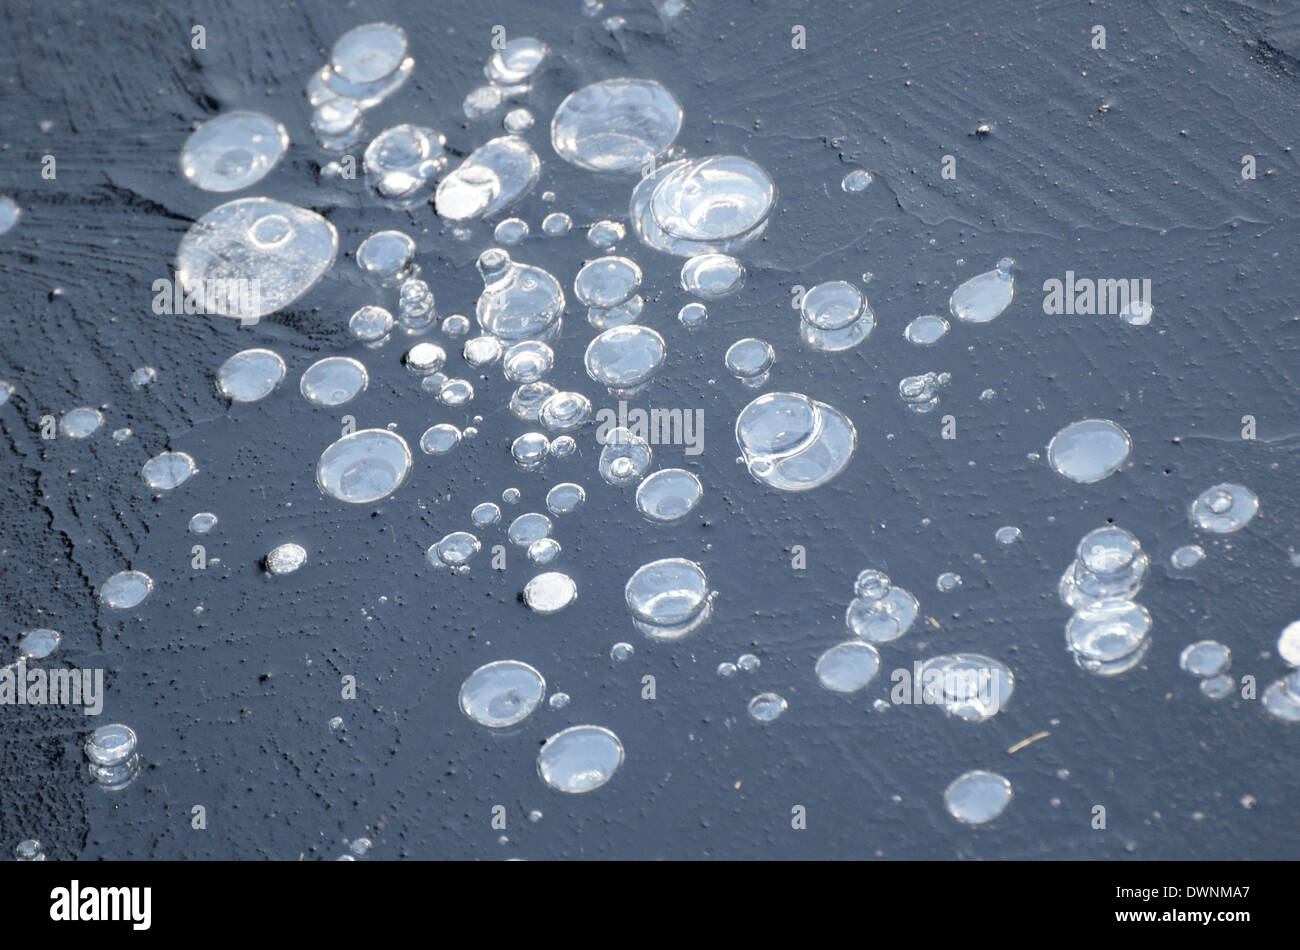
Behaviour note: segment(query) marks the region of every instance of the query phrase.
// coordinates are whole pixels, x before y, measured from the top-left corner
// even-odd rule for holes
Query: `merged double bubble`
[[[773,392],[759,396],[742,409],[736,421],[735,433],[745,466],[756,481],[781,491],[799,492],[813,489],[831,480],[846,467],[856,447],[856,430],[848,416],[831,406],[799,393]]]

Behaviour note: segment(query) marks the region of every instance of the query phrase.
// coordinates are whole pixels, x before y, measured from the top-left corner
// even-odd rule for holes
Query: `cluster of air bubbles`
[[[1058,587],[1060,600],[1074,611],[1065,631],[1067,647],[1078,666],[1096,675],[1111,676],[1128,671],[1140,662],[1150,645],[1151,618],[1146,609],[1133,600],[1143,585],[1150,561],[1135,536],[1119,526],[1104,526],[1088,533],[1079,542],[1074,560],[1061,577]]]
[[[427,199],[433,181],[447,166],[449,159],[445,149],[445,136],[431,128],[410,124],[399,124],[378,134],[365,149],[363,161],[366,182],[386,204],[392,207],[408,207]]]
[[[178,284],[185,294],[187,310],[193,300],[199,312],[218,314],[247,321],[266,316],[288,306],[310,290],[332,266],[337,255],[338,233],[328,220],[309,210],[263,196],[232,200],[204,214],[187,231],[179,243],[176,260]]]
[[[919,602],[910,592],[893,584],[887,575],[878,570],[867,569],[860,572],[854,583],[854,598],[846,609],[845,624],[854,635],[868,642],[888,642],[899,638],[909,630],[919,613]]]
[[[1096,606],[1106,601],[1127,601],[1135,597],[1144,582],[1149,565],[1149,559],[1135,536],[1118,526],[1104,526],[1088,533],[1078,544],[1075,559],[1062,575],[1058,589],[1061,601],[1075,611]]]
[[[1006,310],[1014,296],[1014,261],[1008,257],[999,260],[995,269],[975,276],[960,284],[952,293],[949,304],[952,315],[962,321],[972,323],[985,323],[994,320]]]
[[[318,462],[316,480],[320,490],[336,500],[356,504],[374,503],[390,495],[404,482],[412,464],[412,457],[407,443],[400,435],[385,429],[365,429],[344,436],[326,448]]]
[[[846,467],[856,447],[856,430],[848,417],[831,406],[798,393],[774,392],[759,396],[742,409],[735,424],[736,439],[748,471],[757,482],[782,491],[793,492],[809,490],[828,482]]]
[[[307,551],[300,545],[296,543],[284,543],[272,549],[265,557],[264,562],[266,571],[273,575],[282,575],[295,572],[305,564],[308,556]]]
[[[901,398],[910,410],[919,414],[930,413],[939,406],[940,390],[951,383],[951,374],[946,372],[932,372],[906,377],[899,382],[898,389]]]
[[[1056,473],[1075,482],[1086,484],[1101,481],[1118,471],[1128,460],[1132,447],[1131,437],[1125,429],[1112,421],[1100,419],[1088,419],[1070,424],[1056,433],[1047,446],[1047,459],[1050,466]]]
[[[256,111],[232,111],[208,120],[197,127],[181,148],[179,161],[183,176],[190,183],[203,190],[213,192],[234,192],[255,184],[268,174],[280,160],[289,145],[289,135],[284,126],[269,116]]]
[[[644,478],[636,488],[635,503],[638,510],[645,519],[651,522],[662,524],[672,523],[680,520],[690,513],[700,501],[703,491],[701,482],[693,473],[677,468],[665,468],[657,471]]]
[[[549,737],[543,745],[537,757],[537,772],[546,785],[558,791],[568,793],[582,793],[592,791],[607,783],[624,761],[624,748],[616,734],[606,728],[593,725],[575,725]]]
[[[617,427],[607,432],[598,463],[598,472],[605,483],[618,487],[624,487],[639,481],[650,468],[653,452],[648,442],[624,427]]]
[[[414,71],[414,61],[408,54],[408,42],[404,30],[395,24],[377,22],[359,25],[340,36],[333,45],[328,62],[307,81],[306,94],[313,111],[311,122],[321,147],[328,150],[343,151],[360,141],[363,134],[363,113],[378,105],[402,87]]]
[[[339,97],[322,102],[314,108],[311,125],[321,148],[332,151],[343,151],[358,143],[364,134],[363,111],[355,100]]]
[[[550,341],[559,331],[565,302],[562,288],[554,276],[542,268],[514,262],[507,251],[496,246],[481,253],[476,266],[485,286],[475,306],[478,323],[484,333],[496,337],[507,345],[526,340]]]
[[[636,393],[650,381],[664,362],[666,351],[665,341],[659,333],[648,327],[632,324],[604,330],[590,341],[584,355],[584,364],[589,377],[594,381],[606,386],[611,395],[622,397]]]
[[[810,348],[827,352],[838,352],[852,348],[867,338],[874,328],[875,323],[874,314],[866,298],[855,285],[848,281],[834,280],[816,285],[806,292],[800,302],[800,339]]]
[[[954,818],[965,824],[980,825],[997,818],[1012,800],[1012,786],[1006,778],[998,774],[982,770],[972,770],[961,775],[948,786],[943,795],[945,807]]]
[[[499,729],[517,725],[533,713],[546,694],[546,683],[542,675],[529,664],[515,660],[500,660],[479,667],[466,678],[459,691],[459,705],[462,712],[474,722],[487,727]]]
[[[949,716],[967,721],[983,721],[991,718],[1006,708],[1014,688],[1014,677],[1010,669],[1000,661],[978,653],[960,653],[933,657],[923,663],[920,669],[920,682],[923,704],[939,706]]]
[[[493,53],[484,66],[483,72],[488,82],[471,90],[463,102],[463,111],[467,119],[475,120],[489,115],[509,99],[516,99],[526,95],[531,88],[530,81],[550,52],[545,43],[533,37],[518,37],[507,42]],[[503,123],[506,130],[515,133],[527,130],[533,123],[531,114],[524,109],[515,109],[508,114]]]
[[[407,278],[400,285],[398,295],[398,320],[405,329],[414,333],[427,329],[437,317],[436,304],[434,295],[426,282],[418,277]]]
[[[712,598],[705,573],[697,563],[684,558],[675,557],[657,560],[643,565],[636,570],[625,585],[625,600],[632,615],[634,625],[650,639],[667,641],[676,640],[689,634],[709,619],[712,609]]]
[[[1253,519],[1259,510],[1259,498],[1247,487],[1231,483],[1223,483],[1214,486],[1201,493],[1191,504],[1190,517],[1192,525],[1200,530],[1221,534],[1231,533],[1241,529]]]
[[[459,166],[440,180],[435,191],[434,204],[437,214],[446,221],[461,222],[490,216],[510,206],[532,190],[539,178],[541,167],[540,159],[524,139],[515,135],[505,135],[490,140],[472,151]]]
[[[919,316],[912,320],[904,330],[904,338],[911,344],[921,346],[929,346],[935,344],[947,334],[950,328],[948,321],[941,316],[929,314]]]
[[[1227,672],[1231,662],[1231,652],[1227,646],[1215,640],[1204,640],[1187,645],[1179,656],[1179,665],[1182,670],[1200,679],[1200,691],[1211,699],[1223,699],[1232,689],[1233,683]]]
[[[115,723],[99,727],[92,732],[84,744],[84,750],[89,763],[89,774],[98,786],[107,791],[116,791],[127,787],[140,772],[140,762],[137,747],[138,742],[136,734],[129,726]]]

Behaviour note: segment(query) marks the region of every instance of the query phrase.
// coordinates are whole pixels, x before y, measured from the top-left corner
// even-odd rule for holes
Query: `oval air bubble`
[[[356,504],[372,503],[388,496],[404,482],[413,461],[409,448],[403,437],[384,429],[367,429],[357,431],[334,442],[322,453],[317,466],[316,481],[321,490],[339,501]]]

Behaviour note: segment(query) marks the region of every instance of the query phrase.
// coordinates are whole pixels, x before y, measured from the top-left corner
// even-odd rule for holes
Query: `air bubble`
[[[544,783],[555,790],[573,794],[590,792],[606,784],[624,761],[624,749],[616,734],[605,728],[592,725],[575,725],[549,737],[540,750],[537,761],[538,773]]]
[[[495,729],[505,728],[518,724],[532,714],[546,693],[546,683],[541,674],[529,664],[514,660],[500,660],[481,666],[468,676],[461,687],[458,700],[461,711],[475,723]]]
[[[227,359],[217,370],[217,386],[222,395],[234,402],[246,403],[260,400],[275,390],[285,377],[286,367],[282,358],[275,352],[265,348],[253,348],[238,352]]]
[[[1132,441],[1127,431],[1117,424],[1108,420],[1090,419],[1073,423],[1060,430],[1047,445],[1047,459],[1052,469],[1060,475],[1073,481],[1086,484],[1101,481],[1118,471],[1128,459],[1132,448]]]
[[[952,782],[943,794],[945,806],[950,814],[960,822],[975,825],[983,824],[998,817],[1008,805],[1012,797],[1012,788],[1010,782],[1002,776],[992,772],[981,770],[974,770],[965,773]]]
[[[137,606],[146,599],[153,589],[153,580],[145,573],[133,570],[126,570],[113,575],[102,584],[99,590],[99,599],[105,606],[115,609],[130,609]]]
[[[1209,488],[1196,498],[1191,505],[1190,514],[1192,525],[1204,531],[1223,534],[1238,531],[1252,520],[1259,510],[1258,497],[1247,487],[1231,483],[1223,483]]]
[[[635,496],[635,503],[638,510],[647,520],[663,524],[675,522],[685,517],[698,505],[702,495],[702,485],[695,475],[683,469],[669,468],[657,471],[647,477],[638,485]]]
[[[390,495],[404,482],[412,463],[410,451],[403,437],[384,429],[368,429],[355,432],[334,442],[322,453],[317,466],[316,478],[319,489],[337,500],[355,504],[373,503]]]

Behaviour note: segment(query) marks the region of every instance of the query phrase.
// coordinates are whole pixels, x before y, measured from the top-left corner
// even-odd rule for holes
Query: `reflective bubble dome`
[[[529,664],[514,660],[500,660],[481,666],[468,676],[460,689],[459,704],[461,711],[475,723],[493,728],[504,728],[515,725],[530,716],[546,695],[546,683],[541,674]]]
[[[558,791],[575,794],[592,791],[607,783],[624,761],[624,748],[617,735],[607,728],[591,725],[575,725],[553,735],[543,744],[537,759],[538,774],[546,785]]]
[[[638,325],[628,325],[607,330],[592,339],[585,352],[584,363],[591,379],[604,385],[614,392],[631,392],[650,380],[663,362],[666,352],[666,345],[662,336],[650,328]]]
[[[653,473],[641,481],[636,490],[635,503],[638,510],[647,520],[658,523],[671,523],[679,520],[691,512],[700,501],[703,491],[702,482],[693,474],[683,469],[667,468]]]
[[[180,152],[180,163],[183,176],[193,185],[210,192],[233,192],[250,186],[261,180],[279,161],[289,144],[289,135],[284,126],[265,114],[253,111],[234,111],[220,115],[201,124],[187,139]]]
[[[569,94],[556,109],[551,125],[552,148],[566,161],[592,171],[638,172],[671,145],[680,130],[683,116],[680,102],[663,86],[651,79],[615,78],[594,83]]]
[[[371,503],[387,497],[403,483],[411,467],[412,459],[408,445],[400,435],[383,429],[369,429],[357,431],[334,442],[322,454],[317,466],[316,481],[321,490],[337,500],[354,504]]]
[[[1049,465],[1059,474],[1078,483],[1091,483],[1103,480],[1120,469],[1128,459],[1133,444],[1127,430],[1108,420],[1090,419],[1074,423],[1061,429],[1046,446]]]

